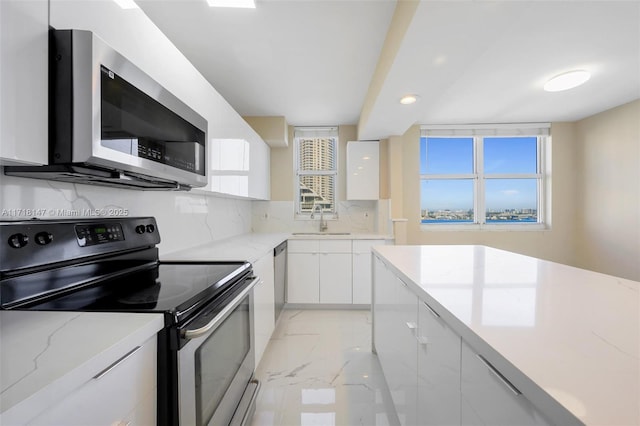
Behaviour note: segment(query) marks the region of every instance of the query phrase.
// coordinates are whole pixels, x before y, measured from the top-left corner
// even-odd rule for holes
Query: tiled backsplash
[[[365,234],[389,234],[388,216],[388,199],[378,201],[346,201],[338,202],[338,218],[334,220],[327,220],[328,232],[345,232]],[[312,220],[299,220],[294,218],[294,201],[253,201],[253,232],[319,232],[319,216]]]
[[[219,197],[199,190],[187,192],[155,191],[141,191],[13,177],[0,176],[0,220],[29,219],[35,217],[42,219],[92,217],[143,216],[155,216],[162,240],[159,253],[164,254],[251,232],[316,232],[319,228],[319,219],[309,220],[295,220],[293,201],[254,201]],[[370,234],[390,234],[388,200],[374,201],[343,201],[338,203],[338,219],[328,221],[328,231]]]
[[[90,216],[116,217],[120,215],[133,216],[154,216],[157,220],[162,241],[159,247],[161,254],[196,246],[241,234],[251,232],[252,208],[252,201],[217,197],[197,190],[186,192],[156,191],[141,191],[31,179],[0,176],[0,220],[26,219],[36,217],[43,219],[85,217]]]

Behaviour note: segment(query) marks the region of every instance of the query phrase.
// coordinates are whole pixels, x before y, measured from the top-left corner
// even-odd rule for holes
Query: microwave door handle
[[[255,277],[247,287],[226,306],[208,323],[205,326],[194,329],[186,329],[181,332],[183,338],[188,339],[193,339],[206,334],[213,328],[233,310],[238,306],[247,295],[260,280],[260,277]]]

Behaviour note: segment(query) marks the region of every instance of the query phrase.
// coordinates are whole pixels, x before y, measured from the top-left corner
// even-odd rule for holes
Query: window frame
[[[419,184],[426,180],[440,180],[473,179],[473,203],[474,215],[473,222],[464,222],[422,223],[422,207],[420,202],[420,228],[425,230],[461,231],[465,230],[474,231],[482,230],[499,231],[515,231],[543,230],[550,228],[550,220],[547,216],[546,206],[548,193],[547,186],[547,145],[551,140],[549,123],[533,123],[524,125],[515,124],[511,125],[453,126],[421,126],[420,139],[432,137],[445,138],[472,138],[473,166],[473,173],[433,174],[419,174]],[[486,181],[493,179],[535,179],[537,184],[537,221],[524,223],[507,222],[503,223],[486,223]],[[484,138],[499,138],[500,137],[536,137],[536,173],[484,173]],[[418,158],[422,161],[422,151]]]
[[[312,212],[301,212],[301,189],[300,182],[302,176],[333,176],[333,197],[331,210],[323,210],[324,218],[329,220],[336,219],[338,215],[338,199],[337,195],[338,181],[339,153],[339,139],[337,126],[329,126],[327,127],[296,127],[294,131],[294,171],[293,175],[294,181],[294,215],[295,219],[306,220],[311,220]],[[334,169],[316,170],[300,170],[300,141],[304,139],[314,139],[333,139],[333,157]]]

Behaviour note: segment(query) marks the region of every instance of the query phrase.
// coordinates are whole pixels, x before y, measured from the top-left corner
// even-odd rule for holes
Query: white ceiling
[[[258,0],[255,10],[209,8],[204,0],[137,0],[144,11],[242,116],[282,115],[293,125],[357,124],[380,54],[395,56],[379,92],[372,98],[371,112],[359,129],[360,139],[374,139],[403,134],[413,123],[436,124],[574,121],[621,104],[640,98],[640,0],[622,1],[520,1],[421,1],[401,43],[395,51],[383,50],[383,43],[392,21],[396,1],[386,0]],[[593,75],[584,86],[565,92],[547,93],[541,89],[547,78],[572,69],[588,69]],[[419,94],[420,102],[410,106],[399,105],[399,98],[406,93]]]

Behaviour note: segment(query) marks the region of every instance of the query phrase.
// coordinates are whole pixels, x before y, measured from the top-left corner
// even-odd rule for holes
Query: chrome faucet
[[[327,222],[324,220],[323,213],[324,210],[322,206],[323,205],[317,204],[314,202],[310,218],[314,220],[314,215],[317,208],[318,207],[320,207],[320,221],[319,226],[320,232],[323,232],[327,231],[328,227]]]

